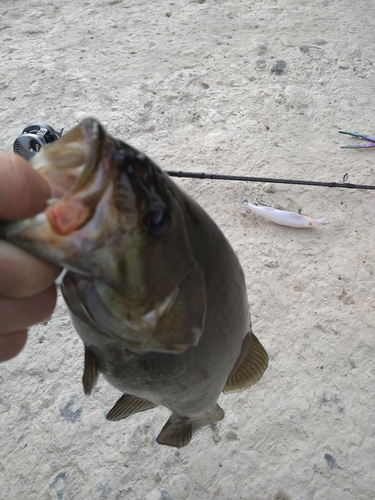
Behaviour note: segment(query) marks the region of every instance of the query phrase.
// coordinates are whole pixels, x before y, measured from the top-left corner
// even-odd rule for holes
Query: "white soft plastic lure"
[[[243,204],[252,211],[257,214],[268,219],[277,224],[291,227],[302,228],[307,228],[316,227],[326,222],[327,220],[326,218],[318,219],[314,219],[297,213],[280,210],[271,207],[265,206],[257,206],[250,203],[244,200]]]

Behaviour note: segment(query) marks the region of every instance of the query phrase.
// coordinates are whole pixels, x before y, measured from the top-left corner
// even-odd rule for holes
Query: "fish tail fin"
[[[253,333],[248,333],[244,339],[240,355],[224,387],[223,391],[225,393],[249,387],[259,381],[268,366],[268,357],[267,353],[257,338]]]
[[[209,410],[206,414],[201,417],[194,418],[182,417],[172,414],[159,434],[156,440],[158,444],[173,446],[179,448],[185,446],[190,442],[194,432],[205,425],[224,419],[224,411],[217,403],[213,409]]]
[[[106,416],[106,420],[117,421],[126,418],[133,414],[145,411],[152,408],[155,408],[157,405],[144,399],[128,394],[123,394]]]

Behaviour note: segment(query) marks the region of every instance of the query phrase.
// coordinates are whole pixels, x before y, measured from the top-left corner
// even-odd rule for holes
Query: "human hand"
[[[5,241],[0,240],[0,361],[8,360],[18,354],[24,346],[27,336],[27,327],[40,322],[52,314],[56,301],[56,289],[53,282],[61,271],[58,266],[48,263],[29,254]],[[47,181],[41,176],[20,156],[0,151],[0,220],[14,221],[30,217],[44,210],[47,199],[51,197],[51,189]]]

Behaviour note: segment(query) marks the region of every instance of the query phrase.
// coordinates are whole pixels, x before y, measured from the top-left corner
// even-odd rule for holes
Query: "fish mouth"
[[[55,196],[48,201],[48,206],[45,212],[46,218],[55,233],[62,236],[70,234],[80,228],[90,220],[100,200],[113,177],[112,159],[114,154],[114,145],[99,122],[91,118],[87,118],[71,131],[49,147],[44,147],[39,154],[34,157],[31,163],[38,172],[47,179],[51,186],[51,191]]]
[[[11,242],[40,257],[81,274],[92,274],[92,270],[84,269],[82,261],[78,262],[79,256],[90,251],[103,244],[103,240],[109,233],[113,234],[118,226],[118,213],[113,202],[113,189],[116,172],[114,167],[115,143],[96,119],[86,118],[77,126],[52,144],[44,146],[41,150],[31,161],[32,166],[50,183],[52,198],[47,201],[46,209],[33,218],[14,223],[2,224],[1,233]]]

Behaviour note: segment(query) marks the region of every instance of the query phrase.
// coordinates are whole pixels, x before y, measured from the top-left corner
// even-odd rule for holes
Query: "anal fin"
[[[201,417],[194,418],[182,417],[172,414],[159,434],[156,440],[158,444],[173,446],[178,448],[188,445],[195,431],[204,426],[211,423],[224,419],[224,412],[220,406],[217,403],[214,408]]]
[[[97,359],[95,355],[89,348],[85,346],[84,365],[84,371],[82,379],[85,394],[90,395],[97,382],[99,375],[99,369]]]
[[[228,378],[223,390],[225,393],[249,387],[259,381],[268,366],[268,357],[267,353],[257,338],[253,333],[248,333],[244,339],[241,352],[236,364]]]
[[[157,405],[144,399],[128,394],[124,394],[116,403],[106,416],[107,420],[116,421],[126,418],[133,414],[148,410],[156,407]]]

